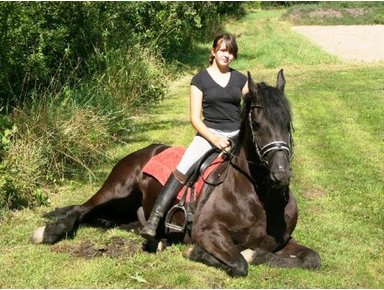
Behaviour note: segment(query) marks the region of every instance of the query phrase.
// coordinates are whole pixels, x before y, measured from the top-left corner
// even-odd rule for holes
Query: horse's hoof
[[[157,252],[161,252],[165,250],[167,248],[167,244],[165,240],[161,239],[163,240],[160,240],[157,246]]]
[[[190,258],[193,251],[194,250],[194,246],[190,246],[184,250],[183,253],[183,257],[188,259]]]
[[[45,226],[41,226],[43,227],[40,227],[34,231],[31,237],[31,242],[35,244],[39,244],[43,243],[44,234],[45,228]]]
[[[246,249],[241,252],[241,254],[248,263],[252,263],[253,261],[254,255],[255,253],[256,252],[250,249]]]

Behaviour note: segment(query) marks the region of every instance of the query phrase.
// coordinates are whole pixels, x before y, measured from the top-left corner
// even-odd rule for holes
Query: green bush
[[[131,112],[140,108],[144,109],[149,105],[153,105],[162,100],[166,92],[166,86],[168,78],[164,62],[161,56],[154,54],[149,48],[142,48],[138,45],[128,49],[121,49],[102,54],[98,56],[102,60],[106,67],[102,74],[94,74],[88,82],[84,82],[79,86],[78,95],[72,96],[72,100],[82,105],[90,105],[99,109],[107,114],[119,111]]]
[[[65,2],[56,2],[52,3],[42,2],[0,2],[0,62],[2,69],[0,73],[0,103],[9,111],[12,107],[30,98],[30,91],[39,88],[43,89],[49,86],[52,77],[63,82],[68,79],[67,75],[76,67],[84,68],[77,71],[79,77],[83,76],[86,68],[84,65],[92,54],[95,45],[99,43],[101,38],[100,31],[94,30],[93,19],[96,15],[94,9],[87,9],[85,3]]]
[[[212,31],[213,27],[218,27],[223,15],[240,15],[244,13],[241,2],[159,2],[0,2],[0,67],[0,107],[4,107],[7,112],[11,112],[13,106],[17,106],[25,100],[29,100],[31,90],[40,89],[44,91],[50,84],[53,76],[56,81],[67,84],[69,80],[75,82],[95,73],[102,73],[106,68],[107,64],[99,61],[98,54],[107,54],[111,51],[122,50],[138,46],[142,49],[148,49],[167,58],[180,55],[192,46],[195,41],[203,38],[207,31]]]

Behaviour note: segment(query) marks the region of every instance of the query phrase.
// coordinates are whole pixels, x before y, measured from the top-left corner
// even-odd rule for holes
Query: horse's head
[[[284,93],[285,79],[283,74],[283,70],[280,70],[277,77],[277,84],[275,88],[264,83],[255,83],[248,71],[248,79],[249,93],[245,98],[247,118],[252,142],[260,163],[268,168],[270,180],[274,187],[288,186],[291,175],[291,170],[290,163],[292,154],[291,117],[291,112],[289,103]]]

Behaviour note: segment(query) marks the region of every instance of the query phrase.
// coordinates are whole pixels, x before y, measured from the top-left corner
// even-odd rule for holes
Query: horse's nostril
[[[274,183],[282,185],[285,185],[289,184],[290,179],[291,175],[291,172],[288,167],[288,169],[284,167],[280,167],[280,165],[276,171],[271,171],[270,176],[271,179]]]

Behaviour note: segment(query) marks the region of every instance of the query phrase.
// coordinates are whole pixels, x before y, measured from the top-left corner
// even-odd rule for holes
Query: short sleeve
[[[190,84],[195,86],[201,90],[202,92],[204,87],[203,83],[202,72],[200,72],[193,76],[193,77]]]
[[[237,80],[240,87],[243,88],[245,85],[248,79],[247,76],[246,76],[238,71],[235,71],[237,76]]]

